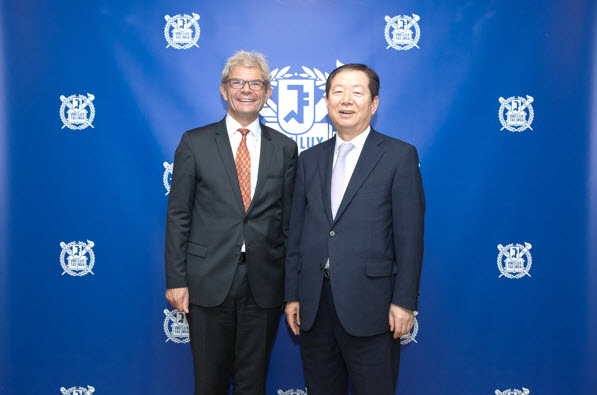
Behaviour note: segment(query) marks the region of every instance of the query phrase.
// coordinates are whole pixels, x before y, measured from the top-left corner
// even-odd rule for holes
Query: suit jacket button
[[[244,221],[244,223],[248,223],[249,220],[245,218]]]
[[[335,230],[334,232],[333,230],[329,232],[329,235],[333,237],[334,235],[335,237]]]

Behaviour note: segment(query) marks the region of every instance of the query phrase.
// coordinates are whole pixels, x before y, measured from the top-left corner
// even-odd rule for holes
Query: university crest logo
[[[164,309],[165,318],[163,327],[167,338],[166,342],[171,341],[175,343],[190,343],[188,322],[186,316],[183,312],[180,312],[175,309],[172,310]]]
[[[87,385],[87,389],[83,387],[72,387],[68,389],[61,387],[60,390],[63,395],[90,395],[94,393],[95,392],[95,388],[91,386]]]
[[[412,17],[407,15],[399,15],[392,18],[388,16],[385,16],[386,25],[384,33],[388,45],[385,49],[393,48],[397,50],[409,50],[414,47],[420,49],[417,44],[421,35],[420,28],[418,24],[420,18],[417,14],[412,14]]]
[[[417,335],[419,330],[419,326],[418,321],[416,317],[419,314],[415,310],[414,315],[414,324],[412,329],[410,332],[405,334],[400,337],[400,343],[401,345],[405,345],[410,343],[413,342],[417,343],[416,338]]]
[[[90,126],[93,128],[92,122],[93,122],[95,115],[95,108],[92,102],[95,98],[95,96],[88,93],[86,97],[82,95],[72,95],[68,97],[61,95],[60,99],[62,103],[59,112],[63,125],[62,130],[66,127],[73,130],[81,130]]]
[[[167,191],[165,195],[167,195],[170,193],[171,181],[173,173],[173,163],[171,164],[167,162],[163,162],[163,165],[165,169],[163,175],[163,183],[166,190]]]
[[[277,395],[307,395],[306,388],[304,391],[299,389],[292,389],[285,391],[284,391],[280,389],[277,391]]]
[[[200,18],[199,14],[193,13],[192,16],[185,14],[179,14],[172,17],[165,15],[166,25],[164,29],[164,36],[168,43],[167,48],[172,47],[178,49],[188,49],[194,46],[199,47],[197,44],[200,34],[200,28],[197,22]]]
[[[511,279],[519,279],[525,276],[531,277],[529,273],[532,263],[532,258],[530,252],[532,245],[525,242],[524,246],[520,244],[510,244],[504,247],[499,243],[497,247],[500,252],[499,252],[497,260],[497,266],[501,273],[499,277],[504,276]]]
[[[81,242],[80,241],[67,243],[61,242],[60,245],[62,249],[60,256],[60,262],[63,269],[62,276],[66,273],[72,276],[83,276],[89,273],[94,274],[92,271],[95,261],[95,256],[92,249],[95,245],[93,241],[87,240],[87,243]],[[65,262],[65,256],[68,255],[68,256]]]
[[[501,105],[498,113],[500,122],[502,126],[501,130],[506,129],[512,132],[521,132],[527,129],[532,129],[531,124],[534,118],[534,111],[531,104],[535,99],[527,94],[526,98],[520,97],[511,97],[507,99],[500,97],[499,101]],[[504,111],[506,111],[505,117],[504,115]]]
[[[276,68],[272,72],[271,84],[274,92],[260,113],[266,125],[283,132],[296,141],[300,152],[324,141],[332,137],[334,132],[333,126],[327,117],[327,109],[324,96],[325,92],[325,86],[329,73],[324,73],[317,69],[301,66],[302,70],[291,72],[291,66],[287,66],[280,69]],[[343,64],[337,61],[337,67]]]
[[[529,390],[523,387],[522,390],[523,391],[516,389],[508,389],[504,391],[495,390],[495,395],[527,395],[531,392]]]

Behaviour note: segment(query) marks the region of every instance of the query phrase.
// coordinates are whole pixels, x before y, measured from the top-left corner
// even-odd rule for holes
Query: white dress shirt
[[[345,168],[344,183],[343,190],[345,191],[348,184],[353,173],[359,158],[364,146],[366,140],[371,130],[369,125],[363,132],[348,142],[355,147],[346,155],[345,164]],[[333,162],[333,166],[335,166],[338,154],[338,149],[341,144],[345,142],[336,133],[336,140],[334,152]]]
[[[226,126],[234,158],[236,159],[236,156],[238,148],[242,139],[242,135],[237,129],[249,129],[250,131],[247,135],[246,142],[250,157],[251,163],[251,199],[253,199],[258,177],[258,172],[260,156],[261,140],[261,130],[258,118],[246,127],[241,126],[237,121],[228,114],[226,117]]]
[[[237,129],[249,129],[249,132],[246,137],[246,143],[249,153],[251,164],[250,168],[251,172],[251,199],[253,199],[257,182],[260,155],[261,141],[261,130],[258,118],[246,127],[244,127],[228,114],[226,115],[226,125],[229,138],[233,155],[235,159],[239,145],[242,139],[242,135]],[[245,243],[243,242],[241,250],[242,252],[246,251]]]

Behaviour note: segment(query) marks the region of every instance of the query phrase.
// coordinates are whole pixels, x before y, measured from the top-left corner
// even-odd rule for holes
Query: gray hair
[[[267,86],[269,86],[271,76],[269,66],[264,56],[260,53],[254,51],[250,52],[240,50],[227,60],[227,62],[222,72],[222,76],[221,81],[223,85],[226,82],[231,71],[234,66],[241,65],[247,67],[258,67],[261,71],[263,80],[265,81]]]

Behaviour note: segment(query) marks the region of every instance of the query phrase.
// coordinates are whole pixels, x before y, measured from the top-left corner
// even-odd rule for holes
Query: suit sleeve
[[[196,180],[194,155],[191,148],[188,133],[184,133],[175,154],[173,172],[167,210],[166,229],[165,252],[166,285],[167,289],[187,287],[187,278],[186,255],[188,240],[189,239]]]
[[[404,160],[400,161],[395,172],[392,187],[392,208],[394,248],[397,266],[392,303],[411,310],[417,310],[419,287],[422,266],[423,248],[425,200],[417,152],[414,147],[410,146],[404,157]]]
[[[300,268],[300,244],[303,230],[304,216],[306,205],[303,156],[298,157],[298,163],[293,197],[292,202],[292,211],[290,221],[290,226],[288,236],[286,261],[285,264],[285,302],[291,302],[298,301],[298,276]]]
[[[297,165],[298,149],[296,144],[292,143],[290,155],[284,176],[282,211],[282,229],[285,248],[287,245],[288,235],[290,223],[292,200],[296,177]]]

